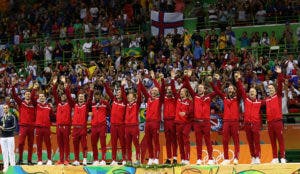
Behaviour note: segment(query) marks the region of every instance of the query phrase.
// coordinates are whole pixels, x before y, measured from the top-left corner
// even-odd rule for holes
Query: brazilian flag
[[[132,56],[136,58],[141,57],[142,55],[142,49],[139,47],[135,47],[131,48],[125,48],[124,52],[124,56],[127,57],[132,57]]]

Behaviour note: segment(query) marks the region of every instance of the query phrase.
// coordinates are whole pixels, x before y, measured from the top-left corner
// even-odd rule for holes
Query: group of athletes
[[[105,78],[101,77],[100,81],[111,101],[105,100],[102,91],[94,90],[94,85],[90,82],[89,91],[80,90],[77,94],[77,101],[72,97],[70,87],[65,77],[59,78],[55,75],[52,79],[52,94],[55,100],[56,108],[56,131],[59,150],[59,161],[55,164],[70,164],[70,134],[73,141],[75,160],[71,165],[80,165],[79,159],[80,143],[82,147],[83,159],[82,164],[87,166],[87,129],[88,117],[91,117],[91,142],[93,154],[93,165],[106,165],[106,137],[107,127],[106,116],[110,115],[111,124],[110,131],[111,135],[112,157],[111,165],[118,165],[117,152],[119,140],[122,152],[121,164],[132,163],[136,164],[145,163],[145,154],[148,149],[148,165],[163,163],[159,161],[160,148],[159,134],[161,118],[163,118],[167,157],[165,164],[177,164],[177,150],[179,146],[181,164],[190,164],[190,146],[189,135],[193,126],[196,138],[197,156],[197,165],[205,164],[210,165],[215,164],[212,153],[213,149],[210,134],[211,130],[210,117],[211,111],[210,107],[212,98],[218,95],[222,98],[224,104],[223,119],[223,127],[222,131],[224,158],[222,165],[227,165],[231,163],[228,153],[228,146],[231,136],[234,143],[234,164],[238,164],[239,154],[239,124],[240,112],[239,105],[241,98],[244,103],[244,125],[251,155],[251,164],[260,164],[260,140],[261,118],[260,109],[262,105],[266,105],[266,112],[269,136],[271,141],[273,157],[272,163],[286,163],[285,154],[281,105],[282,87],[283,78],[280,67],[275,68],[277,75],[277,92],[274,84],[268,84],[269,96],[262,100],[257,100],[257,93],[255,88],[250,88],[247,96],[239,72],[234,73],[235,85],[230,84],[224,92],[220,88],[220,78],[217,74],[207,78],[214,92],[208,92],[206,83],[200,83],[197,87],[196,91],[191,87],[189,77],[193,74],[191,70],[186,71],[180,91],[175,89],[176,73],[171,71],[171,82],[161,77],[160,82],[155,79],[155,73],[151,71],[150,76],[155,85],[148,92],[142,81],[141,74],[137,75],[136,89],[125,91],[124,86],[128,82],[124,79],[121,83],[120,88],[114,93]],[[32,157],[34,137],[35,135],[37,145],[38,165],[43,165],[42,156],[42,144],[45,143],[47,150],[47,165],[52,165],[50,132],[52,105],[47,103],[45,91],[39,91],[39,86],[35,84],[32,90],[27,90],[23,101],[18,95],[15,90],[17,83],[13,81],[12,88],[12,97],[18,105],[19,113],[19,138],[18,142],[19,156],[18,164],[22,164],[24,147],[26,138],[28,142],[28,164],[32,164]],[[140,144],[139,137],[139,112],[142,101],[143,95],[146,102],[146,112],[145,135],[144,139]],[[206,144],[209,160],[204,162],[202,158],[202,138]],[[132,162],[132,144],[134,144],[136,152],[136,161]],[[98,143],[100,139],[102,156],[98,160]],[[58,92],[58,83],[62,83],[64,87],[64,92]],[[277,155],[277,140],[280,148],[280,162]]]

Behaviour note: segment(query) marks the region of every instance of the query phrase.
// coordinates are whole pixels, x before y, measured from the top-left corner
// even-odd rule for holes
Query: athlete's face
[[[44,94],[39,94],[39,100],[42,104],[43,103],[46,101],[46,98]]]
[[[66,94],[62,94],[61,97],[61,101],[64,102],[68,99],[67,98]]]
[[[122,98],[122,95],[121,90],[118,90],[116,94],[116,98],[119,100],[123,99]]]
[[[268,85],[268,89],[271,97],[272,96],[275,95],[275,89],[274,85]]]
[[[204,85],[200,84],[198,86],[198,92],[199,94],[203,94],[205,92],[205,88]]]
[[[167,94],[167,96],[172,96],[172,91],[171,86],[168,86],[166,90]]]
[[[187,98],[187,89],[186,88],[182,88],[180,91],[180,97],[183,99]]]
[[[256,98],[257,92],[255,88],[250,88],[249,93],[250,98],[255,99]]]
[[[3,108],[4,113],[7,114],[9,111],[9,106],[8,105],[4,105]]]
[[[152,97],[157,97],[159,93],[158,88],[157,87],[153,87],[150,92]]]
[[[25,91],[25,100],[30,100],[31,94],[28,90],[26,93]]]
[[[83,103],[85,99],[85,98],[84,94],[79,94],[78,97],[78,101],[79,103]]]

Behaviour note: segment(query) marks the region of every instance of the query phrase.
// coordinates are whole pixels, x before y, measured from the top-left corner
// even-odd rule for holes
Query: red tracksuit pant
[[[71,127],[67,125],[57,125],[57,141],[59,148],[60,160],[61,162],[65,161],[69,161],[70,149],[70,144],[69,146],[70,137],[69,139],[70,134],[71,130],[70,132]]]
[[[148,146],[149,154],[149,158],[151,159],[155,159],[153,158],[159,159],[160,148],[159,135],[160,123],[155,121],[156,122],[152,121],[148,122],[146,120],[145,130],[145,134],[146,140]],[[155,150],[153,151],[153,144],[154,142],[154,146]],[[154,152],[155,151],[155,154]]]
[[[37,151],[38,161],[42,161],[42,146],[44,141],[46,146],[47,152],[47,156],[48,160],[51,160],[51,144],[50,135],[51,137],[50,127],[36,127],[36,135]]]
[[[176,134],[177,140],[179,147],[181,156],[181,160],[189,160],[190,156],[190,146],[189,135],[191,128],[191,124],[178,124],[177,122],[176,127]]]
[[[132,143],[134,144],[136,151],[136,159],[139,160],[140,160],[140,153],[139,136],[139,126],[137,125],[125,125],[125,132],[126,146],[126,150],[127,156],[126,154],[127,161],[132,161]]]
[[[19,134],[19,142],[18,144],[20,160],[21,162],[23,159],[23,155],[24,147],[26,138],[27,136],[28,150],[28,162],[31,162],[32,160],[33,145],[34,139],[34,126],[28,125],[20,125]]]
[[[126,158],[126,154],[125,137],[125,129],[124,125],[111,125],[111,130],[110,128],[111,133],[111,137],[112,151],[112,160],[116,161],[117,150],[117,146],[118,140],[119,139],[122,151],[122,160],[124,161]]]
[[[87,130],[86,126],[74,126],[72,131],[72,135],[74,150],[75,160],[78,161],[79,161],[79,144],[81,143],[83,154],[83,158],[86,158],[87,156]]]
[[[212,155],[213,150],[211,140],[210,131],[211,129],[210,120],[198,120],[193,122],[193,125],[196,138],[197,157],[197,159],[202,159],[202,142],[203,136],[205,141],[205,142],[207,149],[209,160],[213,160]]]
[[[148,149],[147,143],[147,139],[145,135],[144,136],[140,144],[141,154],[141,163],[144,164],[145,160],[146,152]]]
[[[276,140],[278,141],[280,153],[280,158],[285,158],[285,147],[283,135],[283,124],[282,120],[275,120],[277,121],[272,121],[268,122],[268,130],[271,143],[272,148],[273,158],[277,158],[278,156],[277,151],[277,147]]]
[[[249,122],[245,122],[244,128],[245,130],[248,143],[250,151],[251,157],[260,157],[261,150],[260,145],[260,132],[261,124],[256,122],[251,123]]]
[[[238,160],[240,147],[239,142],[239,122],[237,121],[224,121],[223,128],[223,143],[224,159],[229,159],[228,150],[229,141],[231,137],[232,137],[234,144],[234,158],[237,158]]]
[[[91,141],[93,153],[93,160],[96,161],[98,160],[98,142],[100,138],[101,149],[102,153],[102,159],[100,160],[106,160],[106,123],[95,126],[92,126],[91,131]]]
[[[165,134],[166,144],[167,158],[170,159],[173,157],[177,157],[177,139],[173,137],[176,137],[176,129],[175,125],[174,120],[164,120],[164,132]]]

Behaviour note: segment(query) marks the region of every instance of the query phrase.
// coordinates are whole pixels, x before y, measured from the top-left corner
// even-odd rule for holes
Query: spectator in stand
[[[244,33],[243,31],[242,37],[239,39],[241,44],[240,47],[243,48],[248,48],[250,45],[250,40],[247,35],[247,34],[246,30]]]
[[[46,45],[44,49],[44,56],[45,64],[52,63],[52,59],[53,51],[54,50],[52,46],[50,45],[50,41],[46,41]]]
[[[283,42],[286,46],[286,47],[290,53],[290,51],[293,51],[291,50],[293,45],[292,46],[293,42],[293,31],[289,23],[286,23],[285,30],[283,31],[282,38]]]
[[[255,17],[258,25],[259,24],[265,24],[265,19],[267,14],[265,9],[264,8],[262,4],[259,6],[259,10],[256,12]]]
[[[92,47],[92,42],[89,37],[85,40],[87,41],[82,45],[82,49],[84,53],[84,57],[86,58],[90,58],[91,57]]]
[[[55,42],[55,46],[53,52],[54,60],[57,61],[62,61],[63,59],[63,48],[60,42],[60,40],[56,40]]]
[[[278,41],[275,34],[275,31],[273,31],[271,32],[270,41],[270,46],[277,46],[278,45]]]

